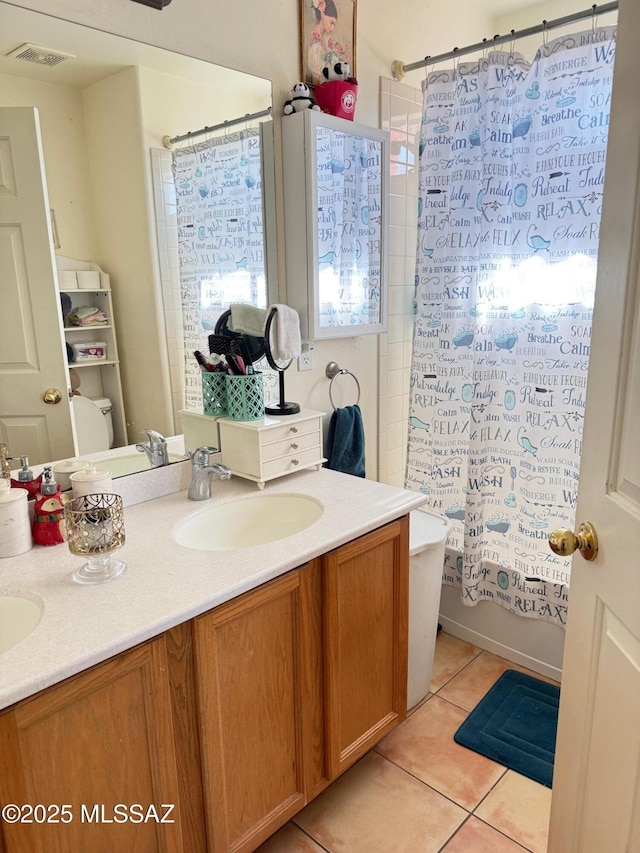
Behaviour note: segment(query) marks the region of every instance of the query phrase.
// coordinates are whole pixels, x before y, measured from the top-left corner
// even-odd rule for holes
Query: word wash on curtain
[[[233,303],[249,303],[266,309],[267,298],[264,253],[262,202],[261,154],[259,130],[251,129],[212,139],[172,152],[174,181],[176,192],[185,375],[185,407],[198,409],[202,402],[200,369],[192,354],[196,350],[208,352],[208,335],[213,332],[218,317]]]
[[[518,54],[496,51],[476,62],[429,74],[424,84],[424,105],[420,143],[420,175],[415,320],[406,486],[429,495],[429,505],[453,521],[445,560],[444,582],[460,586],[465,605],[489,599],[517,613],[564,625],[568,601],[569,563],[549,550],[548,535],[555,527],[573,528],[579,470],[615,42],[615,29],[603,28],[560,38],[542,46],[531,64]]]

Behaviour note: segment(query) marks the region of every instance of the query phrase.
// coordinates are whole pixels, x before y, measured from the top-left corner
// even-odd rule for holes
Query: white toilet
[[[107,398],[90,398],[82,396],[74,396],[72,401],[78,446],[78,456],[109,450],[112,446],[114,437],[111,413],[112,407],[111,401]]]
[[[440,600],[444,558],[445,542],[450,523],[447,518],[420,510],[410,512],[409,608],[408,690],[407,708],[411,709],[423,699],[429,691],[433,666]]]

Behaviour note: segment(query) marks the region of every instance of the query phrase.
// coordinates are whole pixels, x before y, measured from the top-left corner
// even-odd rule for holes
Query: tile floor
[[[444,633],[438,635],[430,695],[404,722],[258,849],[260,853],[438,853],[546,853],[551,790],[453,742],[453,733],[505,669],[527,670]]]

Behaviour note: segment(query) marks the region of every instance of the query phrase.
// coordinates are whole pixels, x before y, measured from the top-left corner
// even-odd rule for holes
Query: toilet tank
[[[446,538],[451,522],[445,517],[419,510],[410,512],[409,611],[408,690],[407,709],[412,708],[426,696],[430,687],[437,629]]]
[[[109,448],[113,447],[114,436],[112,416],[112,401],[108,398],[90,398],[95,405],[100,408],[106,420],[109,436]]]

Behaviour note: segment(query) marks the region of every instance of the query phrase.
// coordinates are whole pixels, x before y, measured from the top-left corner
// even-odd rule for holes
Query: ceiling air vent
[[[66,53],[58,50],[44,47],[29,43],[25,43],[20,46],[6,55],[13,58],[22,60],[44,66],[53,67],[70,58],[76,58],[73,54]]]

